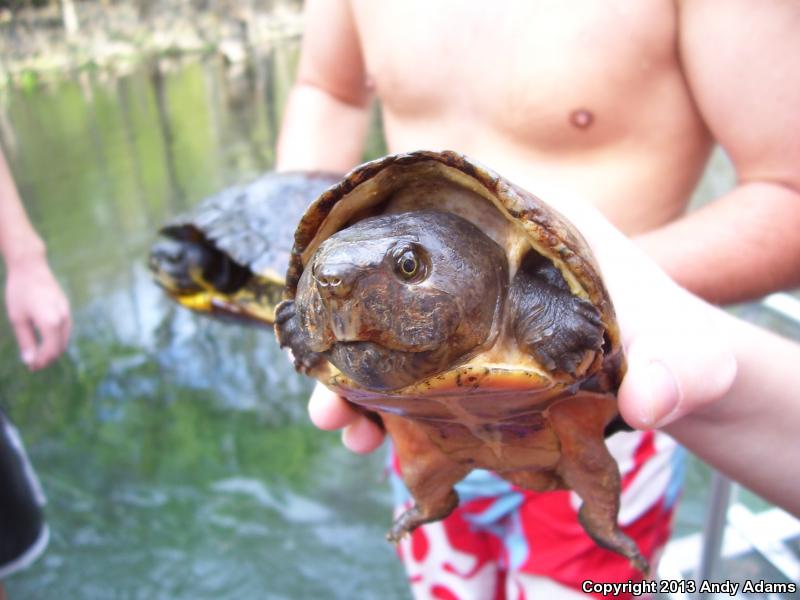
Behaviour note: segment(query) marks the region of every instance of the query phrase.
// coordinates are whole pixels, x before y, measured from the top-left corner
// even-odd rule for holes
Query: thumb
[[[639,429],[659,428],[669,424],[687,414],[714,402],[726,394],[733,384],[737,368],[735,357],[729,348],[711,331],[701,327],[699,332],[679,336],[668,332],[645,334],[631,342],[628,352],[628,370],[619,391],[619,408],[624,419],[632,426]]]

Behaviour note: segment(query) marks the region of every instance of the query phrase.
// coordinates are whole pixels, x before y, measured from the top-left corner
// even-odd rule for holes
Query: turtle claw
[[[395,521],[386,535],[387,540],[393,543],[398,543],[415,529],[424,524],[444,519],[458,506],[459,498],[455,490],[451,489],[443,498],[435,498],[433,502],[427,497],[424,505],[416,504],[400,515]]]
[[[650,566],[649,562],[640,551],[636,543],[615,525],[611,531],[603,531],[607,527],[599,527],[591,513],[584,504],[578,514],[578,520],[590,537],[600,546],[615,552],[629,559],[632,566],[646,576],[650,576]]]
[[[389,542],[397,544],[410,534],[415,528],[427,522],[416,505],[401,514],[394,522],[385,537]]]
[[[402,515],[395,521],[390,529],[386,534],[386,539],[391,543],[397,544],[410,535],[412,529],[408,527],[406,523],[409,519],[405,518],[408,514],[416,509],[412,509]]]
[[[278,304],[275,310],[275,318],[276,334],[280,337],[280,333],[277,328],[285,325],[290,320],[294,318],[296,313],[295,306],[295,302],[292,300],[284,300]]]

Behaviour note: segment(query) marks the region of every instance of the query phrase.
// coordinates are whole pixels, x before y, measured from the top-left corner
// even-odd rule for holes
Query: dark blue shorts
[[[49,534],[42,510],[45,500],[38,480],[26,455],[18,432],[1,410],[0,413],[0,581],[8,575],[26,567],[38,557],[47,546]]]

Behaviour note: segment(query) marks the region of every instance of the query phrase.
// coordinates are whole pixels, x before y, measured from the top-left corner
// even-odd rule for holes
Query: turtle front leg
[[[552,272],[542,269],[532,272],[524,268],[519,271],[513,280],[510,292],[511,327],[518,344],[548,370],[558,370],[574,375],[583,363],[588,353],[599,350],[603,343],[604,328],[599,310],[588,301],[572,294],[555,267],[549,266]]]
[[[392,438],[401,468],[402,477],[414,500],[415,504],[395,520],[387,535],[389,541],[397,543],[406,535],[421,525],[446,518],[458,505],[459,499],[454,487],[471,469],[451,459],[432,443],[422,426],[412,420],[385,413],[381,413],[386,428]]]
[[[561,443],[561,458],[555,470],[563,481],[580,496],[583,502],[578,514],[579,521],[590,537],[601,546],[627,557],[635,568],[647,575],[649,571],[649,564],[634,541],[620,530],[617,521],[620,502],[621,484],[618,466],[605,445],[603,437],[603,430],[608,417],[615,409],[615,398],[598,396],[586,396],[557,404],[550,408],[550,421]]]
[[[284,300],[275,308],[275,323],[274,328],[277,339],[281,348],[290,348],[296,370],[302,373],[309,374],[313,368],[317,366],[323,358],[322,354],[312,351],[309,347],[305,336],[299,324],[299,320],[296,311],[296,304],[294,300]]]

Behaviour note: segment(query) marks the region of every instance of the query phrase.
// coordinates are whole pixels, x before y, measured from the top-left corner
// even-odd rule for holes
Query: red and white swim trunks
[[[416,598],[530,600],[534,582],[552,580],[556,588],[581,593],[582,581],[613,582],[639,581],[642,577],[624,557],[595,545],[576,520],[581,501],[573,491],[538,493],[520,489],[488,471],[474,471],[456,487],[461,500],[459,507],[445,520],[422,526],[401,542],[398,548]],[[654,563],[669,538],[674,504],[680,492],[683,475],[684,453],[671,438],[659,432],[619,432],[606,441],[619,466],[622,476],[622,494],[619,521],[623,530],[636,541],[644,555]],[[397,458],[393,455],[390,470],[398,514],[412,505],[412,500],[400,477]]]

